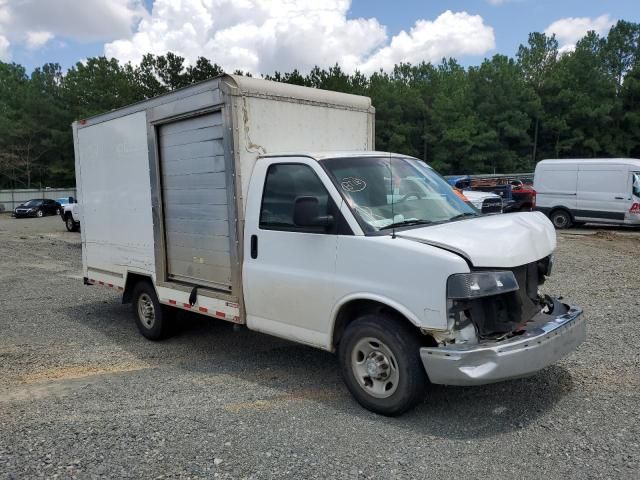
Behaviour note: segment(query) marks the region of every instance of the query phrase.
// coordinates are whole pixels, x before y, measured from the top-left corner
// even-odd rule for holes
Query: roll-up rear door
[[[225,164],[222,135],[222,114],[217,112],[162,125],[159,129],[160,160],[168,279],[229,290],[231,285],[229,227]]]

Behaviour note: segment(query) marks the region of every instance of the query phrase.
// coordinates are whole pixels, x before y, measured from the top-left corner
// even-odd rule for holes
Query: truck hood
[[[403,231],[396,234],[397,237],[438,247],[457,253],[467,259],[474,267],[496,267],[509,268],[526,264],[543,258],[552,253],[556,246],[556,236],[554,227],[542,212],[522,212],[516,213],[486,216]]]

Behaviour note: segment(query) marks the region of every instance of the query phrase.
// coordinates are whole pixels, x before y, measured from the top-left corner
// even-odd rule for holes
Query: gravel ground
[[[0,478],[347,478],[351,479],[436,478],[637,478],[640,470],[640,388],[639,324],[637,316],[640,307],[640,231],[576,230],[560,235],[555,273],[545,288],[585,308],[589,323],[588,341],[574,354],[531,378],[474,388],[435,387],[421,406],[400,418],[390,419],[366,412],[353,401],[340,380],[336,359],[330,354],[244,330],[235,332],[230,324],[184,315],[179,335],[162,343],[152,343],[138,335],[128,307],[120,304],[117,294],[106,288],[82,285],[79,234],[66,232],[59,218],[15,220],[0,214]]]

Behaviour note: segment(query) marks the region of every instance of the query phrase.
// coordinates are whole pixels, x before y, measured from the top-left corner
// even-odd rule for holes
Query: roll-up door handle
[[[615,199],[620,199],[621,200],[625,198],[621,196],[620,196],[615,196]]]
[[[252,259],[256,259],[258,255],[258,239],[257,235],[252,235],[250,240],[251,244],[250,246],[251,250],[251,257]]]

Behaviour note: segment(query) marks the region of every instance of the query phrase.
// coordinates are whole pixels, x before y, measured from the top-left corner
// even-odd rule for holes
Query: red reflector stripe
[[[209,312],[208,311],[208,309],[204,307],[199,307],[199,311],[205,313]]]
[[[176,305],[177,302],[174,300],[169,300],[169,302],[168,300],[169,304]]]
[[[183,307],[186,309],[191,309],[191,305],[187,303],[183,303]]]
[[[105,285],[103,281],[98,281],[99,285]]]
[[[225,313],[220,311],[216,311],[215,314],[216,316],[224,318],[225,317]]]
[[[113,288],[113,284],[109,283],[108,286],[112,288]]]

